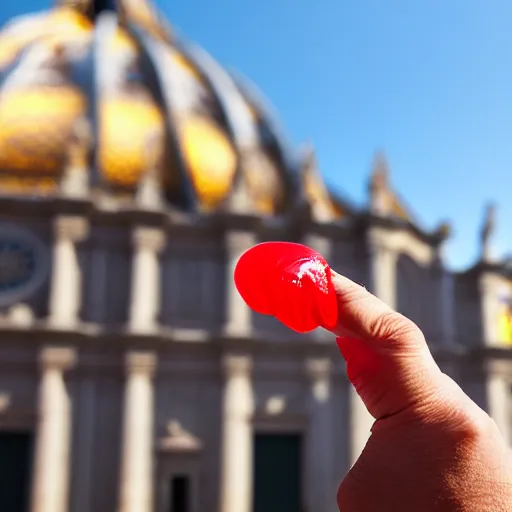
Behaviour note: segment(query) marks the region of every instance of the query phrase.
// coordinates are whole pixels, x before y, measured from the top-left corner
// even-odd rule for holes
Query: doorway
[[[169,501],[170,503],[170,507],[169,512],[191,512],[190,479],[188,475],[176,475],[171,478],[169,491],[170,497]]]
[[[302,464],[302,438],[300,434],[256,434],[254,438],[253,507],[253,512],[302,512],[302,491],[301,486]]]
[[[0,511],[13,512],[27,512],[29,504],[30,485],[32,454],[32,434],[23,432],[0,432]]]

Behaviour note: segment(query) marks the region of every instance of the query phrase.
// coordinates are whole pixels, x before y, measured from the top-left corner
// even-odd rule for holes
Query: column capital
[[[229,253],[239,254],[252,247],[256,242],[256,236],[254,232],[250,231],[241,231],[233,229],[233,230],[228,228],[225,234],[225,246]]]
[[[332,371],[332,363],[330,359],[326,358],[308,358],[305,363],[305,370],[308,377],[312,382],[316,382],[326,380],[330,378]]]
[[[492,294],[499,293],[503,289],[503,285],[506,280],[502,277],[492,273],[488,272],[483,272],[479,279],[479,290],[484,294]]]
[[[76,349],[65,347],[46,347],[42,349],[39,357],[41,366],[45,370],[55,369],[63,372],[71,369],[76,365],[77,359],[77,353]]]
[[[240,376],[248,376],[252,372],[253,364],[252,357],[247,355],[229,354],[222,357],[222,364],[225,374],[228,378]]]
[[[57,238],[60,239],[70,240],[76,242],[82,241],[88,236],[89,230],[89,223],[86,218],[79,216],[74,216],[62,215],[64,216],[59,216],[54,219],[54,232]]]
[[[382,248],[386,246],[386,242],[385,237],[382,232],[382,230],[376,230],[371,228],[367,231],[366,238],[369,247],[374,249],[378,248]]]
[[[144,351],[131,351],[126,354],[125,362],[128,375],[135,374],[143,374],[153,378],[156,369],[157,361],[157,357],[154,352]]]
[[[166,240],[165,232],[162,229],[153,227],[134,227],[132,234],[132,239],[133,245],[137,248],[149,249],[157,253],[161,252],[165,246]]]
[[[375,240],[368,240],[366,248],[367,254],[371,256],[376,257],[381,255],[392,256],[398,255],[396,248],[386,243],[377,239]]]
[[[333,239],[326,235],[310,232],[305,234],[305,240],[308,246],[312,248],[327,258],[332,249],[333,243]]]

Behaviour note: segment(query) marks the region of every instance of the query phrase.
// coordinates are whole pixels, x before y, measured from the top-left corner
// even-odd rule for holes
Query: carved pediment
[[[176,420],[170,420],[166,426],[166,435],[160,439],[159,446],[160,451],[167,453],[192,454],[199,453],[202,449],[202,443],[200,439],[188,431]]]

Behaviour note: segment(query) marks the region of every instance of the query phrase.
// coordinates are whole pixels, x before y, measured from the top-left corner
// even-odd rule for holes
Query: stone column
[[[156,355],[151,352],[129,352],[126,359],[127,375],[125,394],[123,436],[120,488],[120,499],[119,512],[153,512],[153,433],[154,415],[153,378],[156,366]]]
[[[247,337],[251,335],[252,329],[252,312],[245,303],[236,288],[233,277],[236,265],[241,255],[247,250],[256,244],[256,238],[253,233],[238,231],[227,231],[225,235],[226,255],[227,260],[226,287],[226,315],[225,334],[235,337],[240,336]]]
[[[512,443],[512,429],[508,414],[512,400],[510,390],[512,372],[509,368],[511,365],[509,361],[496,360],[491,352],[486,353],[485,375],[486,381],[485,386],[487,411],[496,423],[502,434],[508,442]],[[480,278],[480,288],[481,299],[483,343],[485,347],[503,347],[503,343],[500,338],[499,325],[499,307],[500,295],[503,291],[503,287],[509,283],[500,276],[486,271]]]
[[[396,278],[397,252],[392,248],[385,245],[380,240],[381,236],[377,237],[370,237],[369,243],[370,263],[370,274],[371,292],[392,308],[396,308]]]
[[[504,284],[509,284],[499,276],[489,272],[485,272],[480,276],[479,288],[481,299],[481,307],[483,343],[486,346],[502,346],[502,340],[500,339],[499,324],[499,317],[500,293]]]
[[[369,414],[364,404],[351,384],[349,387],[349,402],[350,416],[349,420],[350,442],[350,449],[349,449],[351,465],[358,459],[364,448],[370,436],[372,427],[375,419]]]
[[[309,421],[307,459],[308,482],[307,509],[312,511],[333,512],[337,509],[336,500],[337,486],[339,482],[335,482],[334,478],[333,449],[333,426],[331,394],[331,361],[327,359],[311,359],[306,362],[306,371],[310,385],[309,408],[310,417]]]
[[[221,481],[221,495],[220,512],[252,512],[252,469],[253,431],[252,427],[253,401],[253,393],[251,377],[252,364],[251,357],[243,355],[228,355],[223,360],[223,366],[225,374],[223,409],[222,468]]]
[[[50,323],[56,328],[73,328],[78,321],[82,299],[82,278],[77,249],[77,244],[84,240],[88,234],[88,223],[85,218],[76,216],[60,216],[54,220],[54,240],[51,291],[50,296]]]
[[[159,255],[165,244],[165,235],[163,231],[157,228],[139,227],[134,230],[133,237],[134,250],[131,293],[130,326],[131,330],[138,332],[150,332],[155,330],[160,309],[161,296],[160,279],[160,266]]]
[[[497,369],[499,365],[487,364],[487,380],[486,384],[487,404],[488,413],[494,420],[505,440],[510,444],[512,443],[512,426],[510,422],[511,392],[512,378],[512,364],[508,361],[503,361],[501,366],[508,367],[506,373]]]
[[[39,401],[39,415],[37,427],[31,508],[31,512],[67,512],[70,475],[70,463],[72,412],[71,402],[64,378],[64,373],[75,365],[76,355],[74,349],[49,347],[43,349],[40,356],[42,372]]]
[[[332,264],[332,243],[330,239],[323,235],[318,234],[314,233],[311,233],[305,236],[305,243],[307,246],[321,254],[325,260]]]
[[[394,309],[396,305],[396,272],[397,254],[393,249],[385,245],[386,232],[374,229],[369,234],[368,240],[370,281],[370,291]],[[350,429],[351,434],[350,451],[352,464],[356,461],[367,443],[375,419],[369,414],[364,404],[353,387],[349,385]]]

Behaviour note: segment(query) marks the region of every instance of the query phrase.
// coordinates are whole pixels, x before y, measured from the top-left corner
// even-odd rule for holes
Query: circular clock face
[[[47,275],[47,254],[44,246],[39,239],[29,232],[10,225],[0,224],[0,306],[10,305],[23,300],[36,291],[38,287],[42,285]]]

